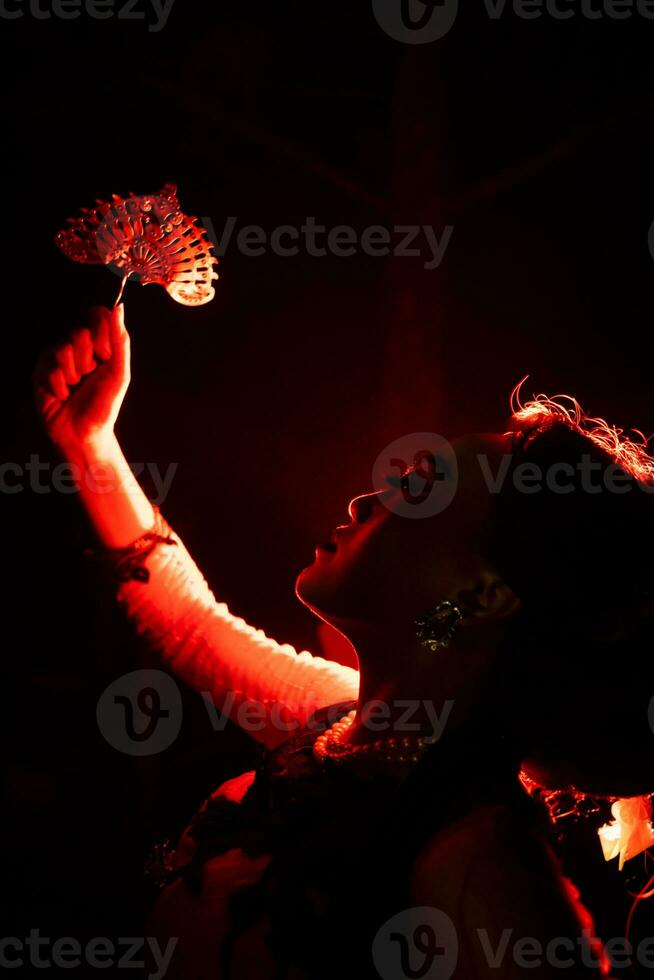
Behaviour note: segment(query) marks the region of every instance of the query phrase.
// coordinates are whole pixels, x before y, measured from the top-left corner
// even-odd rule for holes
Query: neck
[[[394,633],[385,628],[383,635],[370,630],[348,631],[358,656],[360,672],[360,688],[355,719],[347,735],[347,742],[361,744],[394,738],[424,738],[432,743],[469,721],[481,707],[483,682],[478,667],[455,640],[442,651],[432,652],[423,648],[411,633],[402,632]]]

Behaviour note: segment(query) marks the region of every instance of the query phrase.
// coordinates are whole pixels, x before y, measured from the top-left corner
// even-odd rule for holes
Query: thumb
[[[109,337],[112,354],[110,362],[112,373],[121,380],[129,376],[130,362],[130,338],[125,327],[124,316],[124,307],[122,303],[110,311],[109,322]]]

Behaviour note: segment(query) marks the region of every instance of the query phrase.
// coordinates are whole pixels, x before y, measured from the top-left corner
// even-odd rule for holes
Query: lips
[[[338,540],[344,525],[338,525],[331,533],[328,539],[319,545],[319,549],[331,554],[336,553],[338,549]]]
[[[317,546],[319,550],[332,554],[337,553],[342,538],[348,536],[343,532],[346,532],[352,528],[352,524],[341,524],[334,529],[327,540]]]

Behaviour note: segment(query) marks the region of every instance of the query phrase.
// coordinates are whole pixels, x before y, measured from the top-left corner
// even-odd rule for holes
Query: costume
[[[162,941],[180,937],[168,976],[210,980],[242,980],[260,977],[318,980],[339,975],[363,978],[381,976],[373,951],[386,922],[401,911],[437,905],[454,925],[458,948],[438,952],[455,958],[451,977],[473,980],[486,954],[479,931],[513,927],[525,891],[533,888],[559,909],[551,934],[577,936],[590,919],[570,891],[551,853],[545,816],[518,782],[519,761],[488,713],[465,730],[446,734],[408,772],[318,759],[312,748],[320,733],[355,705],[359,672],[277,643],[231,614],[224,603],[218,604],[181,540],[166,527],[123,564],[119,598],[133,624],[160,650],[163,660],[189,685],[206,692],[238,722],[239,709],[253,701],[265,707],[265,726],[252,732],[262,745],[258,769],[227,782],[213,794],[157,869],[163,889],[154,906],[147,932]],[[435,893],[430,885],[440,876]]]

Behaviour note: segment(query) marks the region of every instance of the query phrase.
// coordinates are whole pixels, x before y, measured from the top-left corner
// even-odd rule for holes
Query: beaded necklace
[[[395,737],[380,739],[373,742],[357,744],[350,744],[344,741],[346,735],[354,723],[356,711],[352,710],[315,739],[313,753],[316,759],[323,762],[328,758],[339,763],[362,755],[381,757],[387,762],[408,765],[417,763],[422,753],[429,746],[424,737],[413,736]]]

